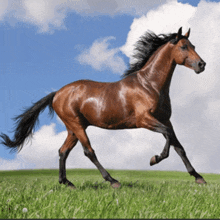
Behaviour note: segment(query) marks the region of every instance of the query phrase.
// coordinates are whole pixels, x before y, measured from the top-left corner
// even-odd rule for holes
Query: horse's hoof
[[[75,185],[69,181],[67,180],[65,184],[68,188],[72,189],[76,189]]]
[[[196,183],[201,184],[207,184],[205,180],[203,178],[199,178],[195,180]]]
[[[156,156],[153,156],[150,161],[150,166],[152,166],[156,164],[157,164]]]
[[[121,184],[119,182],[115,182],[111,184],[112,188],[120,188],[121,186]]]
[[[73,185],[67,185],[68,188],[72,189],[76,189],[77,188]]]

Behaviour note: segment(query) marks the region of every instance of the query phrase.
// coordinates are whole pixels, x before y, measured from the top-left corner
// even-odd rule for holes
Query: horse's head
[[[182,34],[182,27],[181,27],[178,32],[176,38],[171,41],[171,42],[174,46],[172,53],[174,59],[176,63],[176,64],[183,65],[194,70],[197,74],[203,71],[204,71],[205,67],[206,64],[196,52],[195,50],[195,46],[191,44],[192,43],[188,40],[190,33],[190,28],[189,30],[183,37]]]

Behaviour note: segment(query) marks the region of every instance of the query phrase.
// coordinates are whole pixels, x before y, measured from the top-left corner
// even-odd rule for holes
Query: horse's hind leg
[[[121,186],[119,182],[111,177],[110,175],[99,162],[96,156],[95,152],[92,148],[90,142],[84,129],[81,129],[77,131],[76,135],[79,140],[81,143],[83,147],[85,156],[87,156],[94,164],[98,169],[102,175],[105,180],[110,182],[112,187],[115,188],[117,188]]]
[[[65,184],[70,187],[72,188],[76,188],[75,187],[68,179],[67,181],[66,174],[66,160],[70,152],[76,144],[78,140],[74,134],[72,132],[68,131],[68,135],[64,143],[60,149],[59,150],[59,157],[60,155],[59,164],[59,181],[60,185],[61,183]]]

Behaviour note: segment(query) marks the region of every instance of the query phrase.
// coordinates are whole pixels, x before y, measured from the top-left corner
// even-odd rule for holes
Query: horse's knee
[[[59,152],[59,158],[60,162],[64,162],[64,164],[66,160],[71,150],[72,149],[64,149],[66,150],[61,150],[57,151]]]
[[[67,150],[63,151],[59,151],[61,150],[58,151],[60,159],[63,159],[67,157],[70,151]]]
[[[84,155],[90,158],[92,158],[95,154],[94,150],[89,150],[88,148],[84,147]]]

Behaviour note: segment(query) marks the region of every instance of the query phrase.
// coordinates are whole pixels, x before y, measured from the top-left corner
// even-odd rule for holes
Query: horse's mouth
[[[198,70],[195,69],[196,74],[199,74],[205,70],[205,67],[201,67],[203,68],[199,68]]]

